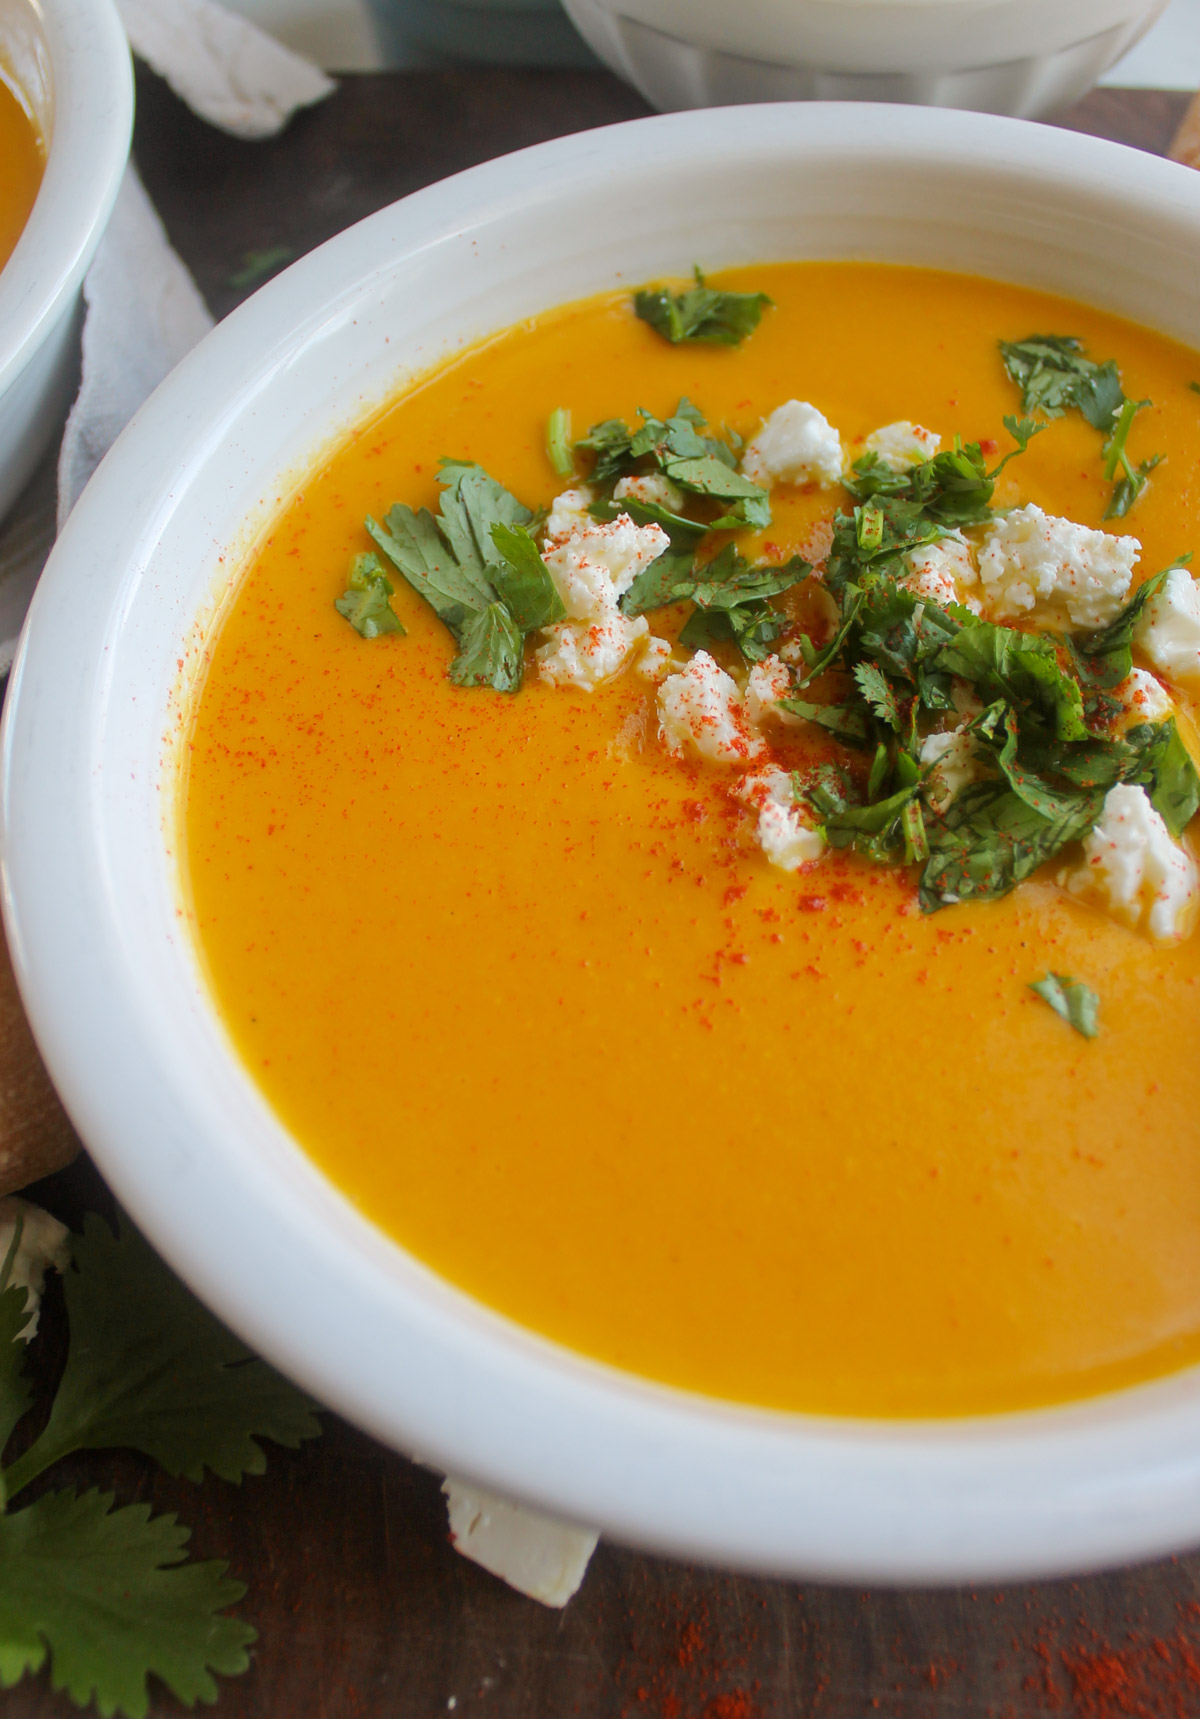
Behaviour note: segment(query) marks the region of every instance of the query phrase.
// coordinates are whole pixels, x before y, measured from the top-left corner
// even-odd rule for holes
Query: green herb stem
[[[546,450],[549,461],[556,474],[562,477],[573,476],[575,469],[575,458],[571,440],[572,418],[569,408],[559,407],[551,411],[546,430]]]

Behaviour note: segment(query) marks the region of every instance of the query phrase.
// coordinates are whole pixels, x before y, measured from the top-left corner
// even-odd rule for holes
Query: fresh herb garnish
[[[644,289],[635,293],[633,302],[636,315],[672,345],[687,342],[737,346],[757,328],[765,308],[774,303],[766,293],[738,293],[709,288],[700,269],[697,265],[694,269],[695,285],[678,294],[666,288]]]
[[[352,563],[346,591],[335,602],[335,608],[364,639],[371,639],[388,634],[405,634],[405,629],[388,601],[394,592],[394,586],[386,574],[378,556],[373,553],[356,555]]]
[[[612,484],[625,475],[658,471],[687,494],[725,504],[716,515],[700,522],[704,530],[764,529],[772,520],[767,492],[737,472],[737,456],[728,441],[699,433],[707,426],[703,414],[684,397],[671,417],[661,420],[642,410],[642,426],[634,430],[621,419],[608,420],[593,426],[576,447],[595,456],[590,481],[599,487]]]
[[[568,408],[558,407],[552,411],[547,422],[546,439],[547,456],[554,471],[562,478],[573,474],[575,466],[571,437],[571,413]]]
[[[1028,988],[1040,997],[1063,1019],[1084,1037],[1093,1038],[1098,1037],[1099,1027],[1098,1020],[1099,996],[1082,982],[1061,974],[1049,972],[1041,980],[1030,983]]]
[[[1106,437],[1102,455],[1105,480],[1112,484],[1119,468],[1122,474],[1112,491],[1103,518],[1124,517],[1144,489],[1150,473],[1162,462],[1163,455],[1155,455],[1134,466],[1126,453],[1126,442],[1134,416],[1149,400],[1132,401],[1125,396],[1114,359],[1098,364],[1087,357],[1083,342],[1072,336],[1032,335],[1019,342],[999,342],[1002,359],[1011,379],[1022,389],[1022,410],[1049,418],[1062,417],[1067,410],[1078,410],[1088,423]]]
[[[367,518],[367,530],[415,591],[430,605],[455,639],[459,651],[447,670],[452,681],[467,688],[487,686],[502,692],[516,692],[522,681],[524,634],[563,618],[564,610],[548,571],[527,529],[533,513],[476,464],[443,460],[439,480],[445,487],[438,516],[396,503],[381,522]]]
[[[214,1674],[246,1670],[254,1629],[226,1613],[246,1592],[220,1562],[187,1563],[184,1548],[190,1532],[172,1515],[154,1517],[144,1503],[115,1509],[112,1492],[58,1490],[12,1509],[13,1498],[66,1455],[121,1447],[145,1453],[170,1472],[200,1481],[206,1469],[234,1481],[265,1467],[261,1437],[292,1448],[320,1432],[310,1401],[250,1353],[198,1304],[131,1228],[116,1235],[93,1214],[74,1245],[74,1267],[63,1277],[71,1345],[47,1424],[32,1444],[2,1470],[4,1511],[0,1516],[0,1684],[9,1687],[50,1660],[52,1686],[82,1706],[93,1700],[102,1714],[142,1719],[149,1709],[148,1678],[156,1675],[185,1704],[216,1699]],[[0,1431],[6,1443],[32,1402],[24,1344],[16,1340],[26,1318],[25,1291],[7,1284],[13,1250],[0,1278]]]

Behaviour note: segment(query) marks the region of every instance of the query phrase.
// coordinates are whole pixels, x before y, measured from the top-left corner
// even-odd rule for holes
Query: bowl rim
[[[132,64],[127,39],[112,0],[26,0],[47,45],[52,88],[53,127],[42,180],[31,214],[7,264],[0,271],[0,397],[11,385],[77,293],[111,213],[128,160],[134,108]]]
[[[353,289],[403,258],[454,241],[519,206],[552,208],[588,186],[642,173],[647,156],[689,164],[707,152],[747,164],[786,152],[864,159],[880,151],[919,163],[951,154],[957,169],[1006,170],[1080,197],[1136,198],[1142,217],[1200,237],[1200,177],[1104,141],[985,115],[815,102],[712,110],[642,119],[541,144],[430,186],[352,227],[291,267],[220,324],[160,387],[108,455],[69,520],[36,593],[11,680],[0,736],[0,882],[14,966],[37,1039],[70,1113],[120,1198],[183,1277],[246,1339],[327,1402],[393,1446],[637,1545],[765,1571],[858,1580],[929,1582],[1052,1575],[1178,1549],[1200,1538],[1200,1367],[1080,1405],[948,1421],[863,1421],[778,1413],[699,1398],[620,1373],[514,1326],[403,1255],[310,1166],[285,1183],[273,1159],[240,1158],[218,1134],[219,1114],[189,1056],[160,1067],[143,1011],[140,977],[123,954],[123,925],[111,921],[105,854],[95,812],[106,787],[97,724],[122,699],[107,666],[139,581],[165,582],[148,551],[191,480],[187,473],[325,320],[349,313]],[[300,1153],[272,1118],[281,1148]],[[380,1362],[402,1354],[403,1376]]]

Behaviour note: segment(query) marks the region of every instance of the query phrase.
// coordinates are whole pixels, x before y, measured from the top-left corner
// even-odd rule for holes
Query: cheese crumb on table
[[[1200,891],[1200,878],[1195,861],[1173,837],[1143,788],[1121,783],[1107,792],[1100,820],[1083,843],[1083,864],[1060,876],[1060,882],[1075,895],[1095,897],[1117,918],[1133,928],[1146,930],[1154,941],[1175,941],[1190,929]]]
[[[65,1226],[40,1207],[17,1197],[10,1196],[0,1200],[0,1265],[6,1259],[16,1231],[17,1222],[21,1219],[21,1236],[10,1268],[9,1285],[25,1289],[28,1318],[19,1335],[26,1341],[31,1340],[38,1329],[41,1299],[46,1271],[51,1268],[63,1272],[71,1258],[69,1233]]]
[[[898,473],[906,471],[936,454],[940,445],[940,436],[918,424],[904,420],[880,427],[867,436],[864,446],[866,452],[873,453],[892,471]]]
[[[753,727],[737,683],[702,649],[682,670],[667,677],[659,687],[657,697],[661,736],[670,753],[679,754],[690,748],[710,762],[735,765],[752,762],[765,752],[764,742]]]
[[[1200,591],[1195,580],[1185,568],[1175,568],[1169,573],[1162,589],[1148,601],[1135,630],[1135,642],[1157,669],[1171,679],[1183,681],[1200,679]]]
[[[806,812],[796,805],[792,780],[789,772],[772,767],[761,774],[744,777],[736,789],[737,797],[757,812],[756,838],[769,862],[786,871],[794,871],[821,858],[826,846],[822,833],[808,823]]]
[[[793,696],[794,690],[790,673],[786,663],[777,655],[771,654],[751,669],[746,688],[746,709],[752,723],[758,724],[769,718],[776,719],[786,726],[799,726],[805,721],[803,717],[780,708],[780,700]]]
[[[742,474],[752,482],[768,489],[774,482],[801,483],[815,481],[826,488],[840,481],[843,465],[840,437],[821,412],[810,403],[790,400],[771,413],[744,451],[741,463]]]
[[[599,1538],[598,1533],[560,1521],[474,1485],[448,1476],[443,1483],[451,1540],[458,1551],[522,1593],[550,1607],[562,1608],[579,1588]]]
[[[1026,616],[1055,621],[1064,607],[1073,627],[1101,627],[1113,620],[1129,595],[1134,567],[1140,556],[1140,542],[1131,536],[1118,537],[1047,514],[1033,503],[1009,513],[987,528],[977,561],[989,614],[998,621]]]

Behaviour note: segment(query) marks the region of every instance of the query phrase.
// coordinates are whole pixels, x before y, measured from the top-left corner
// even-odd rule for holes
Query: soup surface
[[[1200,1066],[1192,1048],[1200,979],[1200,937],[1157,945],[1056,886],[1053,865],[1000,900],[919,911],[911,868],[874,866],[847,849],[791,874],[766,863],[715,769],[669,756],[656,741],[655,687],[631,673],[589,695],[544,686],[532,673],[517,697],[450,684],[448,633],[399,577],[393,604],[408,634],[364,640],[334,611],[349,557],[371,547],[361,522],[399,501],[436,507],[439,455],[475,460],[532,507],[565,488],[545,455],[548,414],[569,404],[576,426],[673,410],[681,394],[747,438],[789,396],[815,401],[849,441],[895,419],[917,420],[951,441],[996,437],[1018,398],[998,359],[996,340],[1056,328],[1117,359],[1128,397],[1150,397],[1129,438],[1135,456],[1168,455],[1120,529],[1141,540],[1140,578],[1195,545],[1200,496],[1200,359],[1157,335],[1084,307],[981,280],[862,264],[800,264],[732,271],[721,282],[774,298],[756,333],[737,349],[666,345],[617,295],[566,307],[479,345],[427,377],[360,430],[286,503],[226,609],[194,716],[184,797],[190,906],[214,995],[244,1061],[295,1139],[366,1214],[436,1271],[522,1325],[618,1367],[700,1392],[779,1408],[864,1415],[955,1415],[1048,1403],[1127,1384],[1200,1359]],[[1109,496],[1093,427],[1068,412],[1004,472],[996,503],[1030,502],[1094,528]],[[844,495],[782,485],[760,550],[775,559],[803,546]],[[1101,999],[1101,1034],[1082,1038],[1027,988],[1048,970],[1083,976]],[[660,635],[679,628],[678,609],[650,617]]]
[[[41,139],[23,104],[0,75],[0,269],[8,261],[29,217],[40,185],[44,163],[44,153]]]

